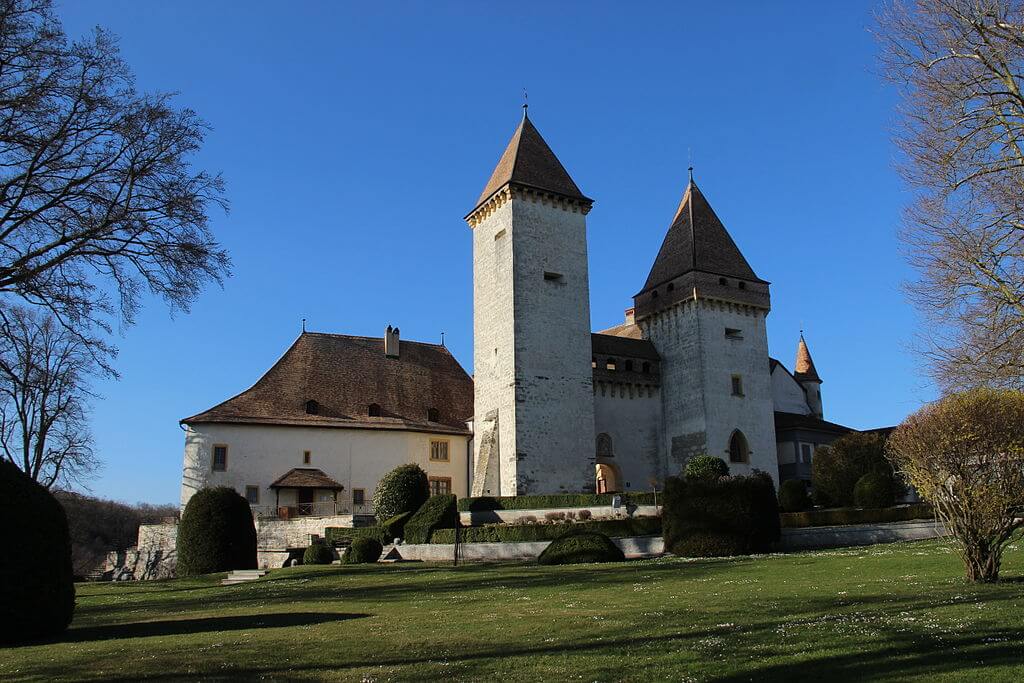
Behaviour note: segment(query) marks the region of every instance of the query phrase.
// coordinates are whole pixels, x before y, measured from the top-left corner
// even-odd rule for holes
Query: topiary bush
[[[857,506],[863,508],[885,508],[893,506],[895,502],[892,477],[876,472],[869,472],[860,478],[857,482],[854,489],[854,501]]]
[[[891,465],[885,455],[885,440],[880,434],[852,432],[839,438],[827,446],[816,449],[812,462],[812,480],[815,502],[824,507],[854,506],[854,488],[861,477],[870,472],[876,472],[889,478],[891,485],[895,489],[895,476]]]
[[[382,544],[375,539],[363,537],[354,539],[342,558],[342,564],[353,564],[376,563],[382,554],[383,548]]]
[[[179,576],[190,576],[241,569],[254,569],[257,565],[257,536],[250,507],[246,500],[233,489],[228,487],[216,487],[199,490],[191,497],[185,508],[178,528],[177,545],[178,558],[176,571]]]
[[[459,531],[460,543],[501,542],[528,542],[554,540],[568,533],[597,532],[613,538],[624,537],[662,535],[661,517],[647,516],[577,522],[565,522],[553,524],[491,524],[473,527],[462,527]],[[430,536],[430,543],[454,543],[456,529],[435,529]]]
[[[330,565],[334,560],[334,553],[332,548],[322,541],[317,541],[308,546],[303,555],[303,565]]]
[[[657,494],[653,492],[632,492],[630,493],[600,494],[592,493],[527,495],[498,497],[488,496],[460,498],[457,505],[459,511],[524,510],[610,506],[617,495],[621,500],[623,505],[652,505],[657,499]]]
[[[800,512],[806,510],[810,507],[811,503],[807,490],[807,482],[799,479],[791,479],[783,482],[780,486],[778,496],[780,509],[784,512]]]
[[[428,477],[424,470],[418,464],[406,464],[395,468],[382,477],[374,493],[373,500],[374,512],[378,521],[388,520],[403,513],[415,513],[430,496]]]
[[[72,620],[75,602],[70,540],[66,515],[60,504],[46,489],[5,459],[0,461],[0,522],[5,550],[0,556],[0,643],[12,643],[57,635],[64,631]]]
[[[666,481],[663,499],[662,523],[666,549],[675,554],[685,556],[702,556],[706,553],[734,555],[767,552],[780,537],[779,509],[773,481],[767,473],[757,472],[751,475],[724,477],[717,479],[669,477]]]
[[[625,561],[624,552],[606,536],[595,532],[580,532],[565,535],[552,541],[538,557],[538,563],[542,565],[551,565],[606,562]]]
[[[459,515],[456,505],[456,496],[452,494],[444,494],[430,497],[408,521],[404,527],[404,539],[406,543],[428,543],[432,532],[437,529],[453,529],[459,525]]]
[[[686,464],[684,472],[684,476],[688,478],[711,479],[716,479],[729,475],[729,468],[726,462],[720,458],[708,455],[702,455],[691,458]]]

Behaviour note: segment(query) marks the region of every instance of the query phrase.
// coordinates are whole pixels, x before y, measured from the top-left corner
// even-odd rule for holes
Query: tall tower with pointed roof
[[[804,390],[807,398],[807,404],[816,418],[823,419],[823,406],[820,389],[822,382],[818,374],[804,337],[801,331],[796,354],[794,377]]]
[[[473,232],[474,286],[474,478],[471,495],[514,495],[594,490],[594,425],[586,219],[592,203],[579,189],[523,110],[524,116],[475,205],[466,218]]]
[[[664,459],[668,473],[677,473],[689,458],[705,453],[725,459],[735,475],[757,469],[777,475],[776,450],[766,327],[766,317],[770,309],[769,282],[759,279],[691,176],[643,289],[634,298],[635,320],[643,337],[651,341],[661,357]]]

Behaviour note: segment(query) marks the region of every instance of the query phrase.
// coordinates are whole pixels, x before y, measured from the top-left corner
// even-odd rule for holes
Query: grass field
[[[629,680],[782,680],[1016,681],[1024,679],[1024,542],[1011,549],[1004,564],[1005,581],[997,585],[969,585],[962,580],[959,562],[945,545],[934,541],[822,552],[737,559],[690,561],[668,559],[567,567],[504,565],[449,567],[412,564],[359,567],[303,567],[275,571],[259,583],[221,588],[217,577],[134,584],[81,584],[75,622],[60,642],[0,650],[0,680],[263,679],[596,681]]]

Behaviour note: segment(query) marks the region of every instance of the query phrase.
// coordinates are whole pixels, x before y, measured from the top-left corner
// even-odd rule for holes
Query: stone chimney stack
[[[635,324],[635,310],[634,306],[629,308],[625,309],[625,323],[631,325]]]
[[[389,325],[386,330],[384,340],[384,348],[386,357],[398,358],[400,354],[399,346],[400,342],[400,335],[399,328],[393,327]]]

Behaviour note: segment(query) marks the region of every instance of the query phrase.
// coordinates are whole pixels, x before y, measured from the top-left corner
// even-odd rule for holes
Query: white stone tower
[[[584,196],[523,111],[524,116],[474,208],[465,218],[473,231],[474,285],[474,322],[475,446],[473,495],[520,495],[530,493],[576,492],[594,489],[594,430],[586,216],[593,202]]]
[[[668,475],[678,474],[689,458],[704,453],[725,459],[733,474],[745,474],[757,468],[777,479],[777,460],[765,319],[770,309],[769,283],[758,278],[691,178],[643,289],[634,298],[635,318],[643,337],[651,341],[661,357],[661,389],[663,408],[663,454]]]
[[[804,389],[808,406],[816,418],[823,419],[823,406],[820,388],[822,381],[818,375],[802,332],[801,330],[796,356],[794,377]]]

